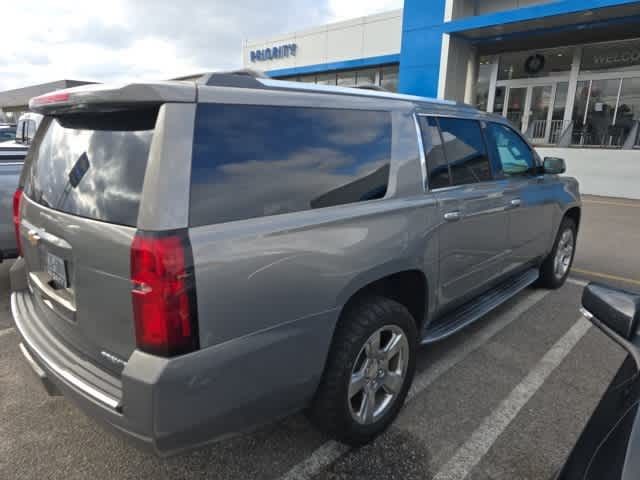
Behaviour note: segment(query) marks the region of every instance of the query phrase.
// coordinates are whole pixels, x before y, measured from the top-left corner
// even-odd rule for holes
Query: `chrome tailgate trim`
[[[29,347],[46,366],[58,376],[83,393],[113,410],[119,412],[123,409],[119,400],[112,397],[97,389],[59,365],[46,356],[36,345],[26,332],[22,324],[24,321],[18,311],[17,304],[17,292],[11,293],[11,311],[17,329]]]

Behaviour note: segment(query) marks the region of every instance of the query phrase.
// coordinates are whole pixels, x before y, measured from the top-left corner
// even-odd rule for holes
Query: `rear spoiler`
[[[100,111],[117,109],[123,106],[169,103],[191,103],[196,101],[196,84],[185,82],[157,82],[155,83],[135,83],[119,85],[92,84],[57,91],[33,98],[29,102],[29,110],[46,115],[50,115],[86,111]]]

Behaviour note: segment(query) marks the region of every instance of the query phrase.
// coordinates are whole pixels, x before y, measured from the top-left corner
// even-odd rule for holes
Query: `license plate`
[[[68,285],[66,268],[65,261],[61,258],[51,253],[47,253],[47,271],[54,285],[59,288],[66,288]]]

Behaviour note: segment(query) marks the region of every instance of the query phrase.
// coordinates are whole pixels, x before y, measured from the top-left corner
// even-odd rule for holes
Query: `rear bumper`
[[[162,456],[166,456],[253,428],[303,408],[313,395],[321,374],[337,311],[331,311],[220,345],[170,359],[153,356],[136,350],[128,360],[121,376],[117,379],[76,354],[65,350],[55,338],[47,338],[48,332],[40,324],[29,290],[12,293],[11,308],[15,324],[21,337],[23,354],[50,393],[58,391],[78,405],[87,415],[126,437],[140,448]],[[306,352],[301,360],[300,351]]]
[[[20,349],[23,355],[46,390],[51,395],[62,394],[71,400],[88,415],[115,431],[126,436],[144,450],[155,451],[149,422],[145,423],[131,416],[131,412],[125,412],[123,408],[122,383],[116,378],[105,372],[98,372],[95,366],[88,367],[86,361],[69,350],[57,349],[58,343],[41,329],[30,299],[31,294],[27,291],[11,293],[11,310],[16,328],[21,338]],[[146,400],[151,401],[151,395]]]

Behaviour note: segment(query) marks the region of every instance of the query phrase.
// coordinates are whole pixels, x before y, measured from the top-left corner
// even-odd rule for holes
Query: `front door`
[[[502,168],[502,172],[505,178],[504,190],[505,200],[509,213],[507,243],[509,253],[505,263],[505,275],[544,256],[551,241],[553,220],[554,184],[536,172],[536,158],[532,149],[519,134],[506,125],[489,122],[485,130],[487,141]]]

